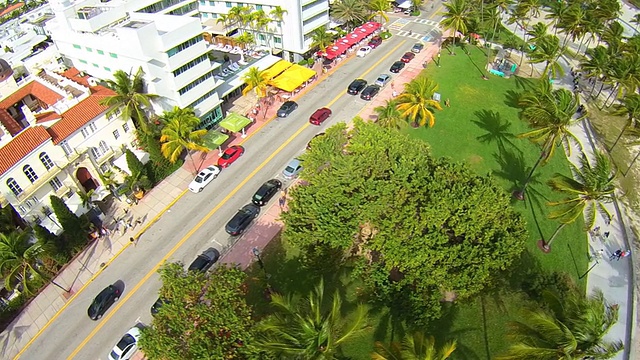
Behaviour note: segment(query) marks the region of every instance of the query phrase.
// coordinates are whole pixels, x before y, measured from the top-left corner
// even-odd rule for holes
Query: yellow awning
[[[305,67],[295,64],[290,67],[284,72],[272,81],[273,86],[285,91],[290,92],[294,90],[311,78],[316,75],[315,71]]]
[[[265,77],[269,80],[270,80],[279,75],[284,71],[293,65],[292,64],[292,63],[288,61],[284,60],[280,60],[273,65],[267,69],[265,71],[267,76]]]

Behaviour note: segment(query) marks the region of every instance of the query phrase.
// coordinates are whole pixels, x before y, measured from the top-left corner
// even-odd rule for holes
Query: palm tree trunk
[[[636,161],[637,161],[640,156],[640,151],[639,151],[634,158],[630,164],[628,168],[624,173],[623,175],[626,177],[628,173],[634,165]]]
[[[618,82],[615,87],[612,90],[610,94],[605,101],[603,105],[603,107],[607,107],[611,106],[617,97],[618,96],[614,97],[614,99],[609,106],[606,105],[609,100],[617,91],[620,85]]]
[[[625,125],[617,137],[613,144],[609,150],[610,152],[614,149],[618,142],[629,126],[632,119],[630,119],[630,121],[625,124]]]
[[[561,223],[556,229],[549,240],[549,241],[542,240],[544,244],[545,245],[543,245],[545,249],[550,250],[551,243],[557,238],[557,236],[562,229],[568,224],[565,223]]]
[[[193,158],[190,150],[188,149],[187,148],[187,153],[193,165],[195,170],[195,174],[194,175],[198,173],[200,169],[199,165],[197,168],[196,165],[195,160]]]
[[[526,189],[531,180],[533,175],[540,164],[545,157],[547,151],[551,144],[545,144],[538,159],[530,171],[527,177],[523,183],[521,189],[517,190],[512,193],[513,197],[519,200],[524,200],[525,196]]]
[[[588,97],[593,99],[593,93],[595,89],[597,81],[597,78],[594,77],[593,80],[593,84],[590,92]]]

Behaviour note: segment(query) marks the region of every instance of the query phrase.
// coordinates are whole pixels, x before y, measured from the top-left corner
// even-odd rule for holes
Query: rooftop
[[[24,130],[11,141],[0,149],[0,174],[3,174],[22,159],[33,151],[46,141],[52,139],[46,128],[42,126],[34,126]]]

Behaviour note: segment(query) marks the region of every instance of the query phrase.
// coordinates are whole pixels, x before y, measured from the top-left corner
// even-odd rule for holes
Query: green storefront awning
[[[232,132],[239,132],[243,130],[247,126],[253,122],[248,118],[235,113],[229,113],[226,118],[222,120],[218,125]]]
[[[204,137],[204,145],[210,149],[214,149],[221,146],[229,137],[229,135],[223,134],[220,132],[216,130],[210,130]]]

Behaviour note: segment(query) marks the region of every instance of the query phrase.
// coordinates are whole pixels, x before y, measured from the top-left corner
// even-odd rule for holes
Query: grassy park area
[[[455,56],[442,52],[440,68],[431,62],[425,72],[438,83],[442,101],[449,98],[451,106],[436,112],[436,125],[432,128],[406,128],[405,132],[430,144],[434,157],[448,157],[467,164],[478,174],[491,174],[503,185],[505,192],[511,192],[525,179],[540,154],[540,147],[516,136],[528,130],[528,126],[518,118],[517,95],[538,80],[515,77],[504,79],[492,76],[486,81],[481,76],[487,59],[479,48],[469,47],[469,56],[458,47]],[[513,268],[505,272],[495,286],[473,300],[446,304],[443,316],[423,330],[440,341],[456,339],[459,346],[450,359],[490,359],[501,353],[508,345],[505,336],[508,321],[517,320],[521,311],[531,300],[526,291],[541,286],[538,274],[564,270],[583,287],[588,259],[587,242],[582,220],[564,228],[548,254],[541,252],[536,245],[538,238],[549,238],[559,223],[546,218],[550,211],[547,202],[560,199],[545,183],[555,173],[568,173],[567,161],[562,151],[558,151],[548,164],[538,168],[527,190],[525,201],[513,200],[512,205],[526,217],[530,237],[526,252]],[[253,286],[248,287],[250,303],[256,306],[258,316],[267,312],[267,303],[261,290],[266,286],[265,273],[269,274],[268,284],[278,291],[307,293],[321,276],[328,285],[344,294],[348,307],[359,301],[366,301],[356,278],[349,276],[349,268],[342,273],[321,273],[305,268],[300,260],[298,250],[290,246],[282,239],[275,239],[264,252],[265,274],[257,265],[249,270]],[[401,338],[405,331],[404,324],[395,320],[394,313],[399,309],[371,308],[369,314],[369,327],[344,347],[344,355],[352,359],[369,359],[375,341],[387,342]]]

